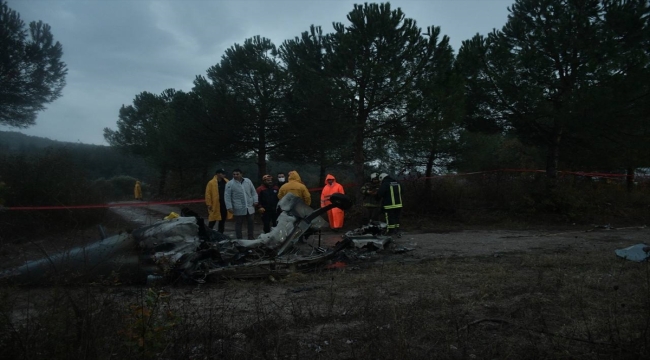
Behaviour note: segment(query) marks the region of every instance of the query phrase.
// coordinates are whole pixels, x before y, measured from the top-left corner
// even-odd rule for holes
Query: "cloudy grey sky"
[[[346,16],[359,1],[339,0],[241,0],[237,1],[221,0],[7,0],[9,7],[19,12],[25,24],[39,19],[50,25],[55,39],[63,45],[63,60],[68,66],[67,84],[61,97],[39,114],[36,125],[27,129],[0,127],[4,131],[15,131],[56,140],[106,145],[102,130],[106,127],[115,129],[119,108],[132,103],[133,97],[144,90],[157,94],[168,88],[189,91],[196,75],[204,75],[208,68],[218,63],[227,48],[252,36],[259,35],[270,38],[278,47],[284,40],[294,38],[314,24],[322,26],[324,32],[332,32],[332,22],[347,23]],[[478,33],[485,34],[504,25],[508,14],[507,9],[515,0],[392,0],[391,7],[399,7],[423,29],[429,26],[440,26],[441,33],[449,37],[455,53],[463,41]]]

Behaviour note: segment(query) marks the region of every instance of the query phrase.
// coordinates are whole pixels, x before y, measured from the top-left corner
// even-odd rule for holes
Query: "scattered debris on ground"
[[[334,244],[321,244],[321,230],[329,224],[320,216],[333,207],[348,208],[351,204],[350,199],[342,194],[332,195],[332,205],[313,210],[299,198],[290,194],[280,201],[279,206],[282,210],[277,225],[268,233],[262,234],[255,240],[233,239],[205,226],[203,219],[198,216],[183,216],[173,212],[156,223],[138,228],[129,234],[123,234],[103,239],[88,246],[80,247],[27,263],[20,267],[3,272],[2,277],[24,283],[36,283],[58,276],[70,281],[74,277],[93,282],[93,277],[105,278],[115,274],[119,275],[121,281],[157,283],[182,280],[191,283],[200,283],[221,278],[255,278],[274,277],[321,268],[333,269],[345,267],[351,261],[366,259],[387,248],[393,239],[386,235],[386,223],[375,222],[347,232]],[[413,250],[402,247],[401,252]]]

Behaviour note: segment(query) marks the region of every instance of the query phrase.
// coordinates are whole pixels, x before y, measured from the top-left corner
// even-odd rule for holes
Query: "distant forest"
[[[111,183],[115,191],[104,191],[103,201],[129,199],[132,195],[133,182],[141,179],[146,195],[150,197],[181,198],[202,198],[206,183],[213,177],[215,169],[224,168],[228,174],[237,167],[258,186],[262,181],[255,176],[257,168],[254,159],[248,158],[223,159],[182,171],[168,171],[161,182],[160,171],[147,163],[146,159],[126,153],[115,147],[58,141],[40,137],[30,136],[17,132],[0,131],[0,165],[4,165],[0,174],[1,180],[11,184],[14,190],[19,187],[27,173],[31,172],[42,175],[51,170],[57,176],[62,176],[61,182],[70,182],[62,177],[74,173],[79,174],[77,181],[88,182],[90,187],[99,188],[107,185],[98,186],[99,183]],[[321,185],[319,170],[319,166],[279,161],[270,161],[267,168],[269,174],[275,175],[279,172],[298,171],[307,186],[314,187]],[[330,169],[340,182],[353,183],[354,177],[351,167],[339,166]],[[55,169],[54,162],[68,170]],[[21,203],[34,204],[34,202],[24,202],[26,198],[22,197]],[[21,197],[13,196],[17,202]]]
[[[647,209],[649,187],[636,176],[650,165],[650,2],[646,0],[605,0],[569,2],[560,0],[514,0],[504,26],[485,35],[477,34],[454,50],[439,25],[420,28],[416,22],[388,3],[355,5],[342,22],[333,22],[331,29],[315,25],[278,45],[260,34],[233,45],[202,74],[195,77],[191,91],[169,88],[157,95],[146,90],[134,95],[133,102],[121,106],[115,127],[103,129],[109,147],[44,141],[38,145],[28,137],[9,132],[0,149],[10,155],[0,158],[6,206],[25,204],[79,204],[133,198],[134,180],[142,180],[145,199],[196,199],[203,196],[205,185],[217,168],[239,169],[258,186],[263,175],[298,170],[304,183],[315,191],[332,172],[358,205],[363,200],[358,188],[374,172],[385,172],[403,180],[406,211],[443,214],[480,209],[499,210],[510,215],[533,212],[562,214],[568,218],[631,206]],[[583,172],[614,175],[603,182],[600,176],[584,176]]]
[[[9,155],[17,155],[29,157],[42,155],[46,151],[58,150],[66,153],[69,161],[82,170],[88,180],[107,179],[117,176],[125,175],[140,179],[146,179],[155,172],[143,159],[132,155],[123,153],[116,149],[109,146],[93,145],[78,143],[57,141],[40,137],[26,135],[18,132],[0,131],[0,154],[4,156]]]

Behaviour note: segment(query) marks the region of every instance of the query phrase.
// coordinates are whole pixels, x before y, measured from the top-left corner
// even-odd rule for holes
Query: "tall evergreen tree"
[[[251,153],[255,154],[259,176],[265,174],[267,157],[275,151],[284,136],[284,122],[281,106],[285,84],[285,74],[281,66],[276,47],[269,39],[258,36],[245,40],[243,45],[237,44],[226,50],[220,63],[207,69],[207,75],[225,115],[224,121],[229,122],[230,140],[236,147],[239,153],[243,155]]]
[[[329,59],[329,69],[338,87],[352,103],[353,114],[354,118],[352,122],[354,139],[352,144],[356,183],[364,182],[364,166],[367,160],[374,160],[365,153],[369,142],[386,144],[397,135],[401,134],[410,126],[409,121],[414,118],[408,116],[411,109],[408,104],[418,79],[423,76],[426,68],[434,65],[438,43],[448,42],[446,35],[439,40],[440,30],[437,26],[428,28],[428,34],[424,36],[413,19],[406,18],[401,9],[391,9],[390,3],[358,5],[346,16],[350,24],[334,23],[334,32],[327,37],[326,52]]]
[[[643,123],[644,102],[638,100],[647,96],[647,57],[647,1],[627,0],[517,0],[510,10],[508,21],[501,31],[494,31],[486,38],[479,36],[463,43],[458,58],[470,88],[468,92],[482,103],[474,109],[477,119],[482,114],[494,124],[503,124],[505,130],[514,130],[519,138],[526,143],[544,147],[546,151],[546,171],[549,178],[556,178],[559,161],[576,166],[590,163],[589,157],[597,153],[601,164],[608,162],[601,142],[594,139],[608,137],[617,132],[611,125],[616,112],[635,117],[638,121],[626,122],[627,134],[635,133]],[[562,149],[570,156],[561,157]],[[626,154],[626,160],[635,157]],[[620,138],[619,143],[629,143]]]
[[[416,84],[409,105],[413,108],[408,117],[412,118],[410,123],[414,125],[405,130],[405,135],[397,138],[397,155],[401,163],[397,166],[406,170],[424,169],[424,174],[428,183],[436,168],[446,168],[452,160],[452,151],[457,140],[459,124],[463,114],[464,98],[462,78],[454,71],[454,54],[447,41],[443,41],[438,44],[434,57],[433,66],[428,66]]]
[[[328,167],[343,164],[351,164],[351,145],[352,139],[350,126],[352,117],[349,100],[345,98],[335,84],[327,69],[327,61],[324,50],[325,38],[320,27],[311,26],[310,31],[302,33],[301,37],[286,41],[280,48],[280,54],[286,66],[288,86],[284,103],[284,113],[287,120],[286,136],[281,144],[281,152],[276,158],[280,160],[305,162],[320,164],[320,180],[324,182]]]
[[[229,95],[225,86],[218,84],[213,84],[203,76],[197,76],[191,93],[191,101],[194,105],[188,107],[187,118],[191,120],[188,125],[187,131],[192,133],[193,141],[201,146],[201,157],[205,156],[209,162],[222,161],[228,159],[241,152],[241,146],[233,140],[233,135],[237,130],[238,123],[229,119],[236,118],[238,109],[235,95]]]
[[[0,124],[21,128],[25,128],[35,124],[37,113],[45,109],[45,104],[52,102],[61,96],[61,92],[65,84],[65,78],[67,73],[66,64],[60,60],[63,54],[62,45],[54,41],[50,26],[40,21],[29,23],[29,33],[18,13],[10,9],[5,1],[0,1]]]
[[[171,165],[169,154],[174,151],[170,146],[169,136],[165,131],[168,125],[164,122],[167,116],[167,107],[165,95],[160,96],[147,92],[142,92],[135,97],[132,105],[124,106],[120,108],[116,131],[105,127],[103,136],[110,145],[128,153],[143,157],[149,163],[157,168],[159,172],[159,193],[163,195],[167,173]],[[167,97],[172,90],[167,90]]]
[[[577,111],[590,125],[572,146],[571,151],[576,155],[574,161],[580,165],[587,164],[596,169],[615,171],[627,170],[628,176],[628,185],[632,185],[634,168],[650,166],[650,77],[650,3],[643,0],[612,0],[603,2],[603,42],[601,49],[603,55],[599,62],[595,77],[595,86],[581,89],[582,107]]]

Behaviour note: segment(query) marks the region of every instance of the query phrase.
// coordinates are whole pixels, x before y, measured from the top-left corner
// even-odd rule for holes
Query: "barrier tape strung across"
[[[173,205],[197,203],[204,203],[205,199],[194,199],[192,200],[184,200],[145,202],[113,203],[106,204],[62,206],[30,206],[6,207],[3,209],[16,211],[23,210],[58,210],[81,209],[91,209],[121,207],[141,207],[155,205]],[[400,180],[403,181],[410,181],[428,179],[432,179],[441,177],[464,176],[476,175],[502,172],[533,173],[545,173],[545,170],[523,169],[501,169],[497,170],[492,170],[476,172],[451,174],[438,175],[427,177],[422,177]],[[627,178],[628,174],[615,174],[591,172],[558,171],[558,175],[572,175],[589,177],[612,178]],[[321,191],[324,187],[317,187],[307,189],[311,192]],[[346,188],[361,186],[353,183],[342,185]]]
[[[431,178],[429,179],[440,177],[458,176],[475,175],[493,173],[504,172],[527,173],[546,173],[546,170],[524,169],[499,169],[497,170],[491,170],[476,172],[465,173],[451,174],[437,175],[429,177],[420,177],[416,179],[424,179]],[[559,171],[557,171],[558,175],[572,175],[588,177],[615,178],[625,178],[629,176],[626,174],[613,174],[609,173],[587,172]],[[639,177],[638,175],[635,177]]]

